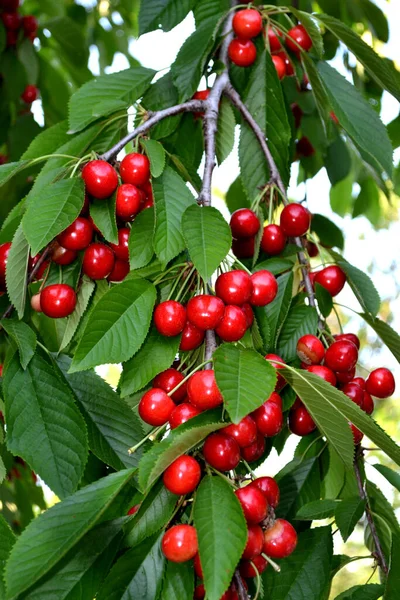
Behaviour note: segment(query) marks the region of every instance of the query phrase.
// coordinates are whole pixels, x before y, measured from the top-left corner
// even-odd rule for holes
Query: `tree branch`
[[[241,576],[239,571],[237,570],[236,570],[234,575],[234,579],[236,586],[238,597],[239,600],[248,600],[248,595]]]

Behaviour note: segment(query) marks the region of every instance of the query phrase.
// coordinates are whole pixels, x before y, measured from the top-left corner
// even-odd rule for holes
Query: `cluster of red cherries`
[[[268,44],[279,79],[283,79],[284,75],[292,76],[295,72],[293,64],[288,54],[283,48],[282,43],[283,33],[269,25],[266,31],[263,26],[263,21],[262,16],[258,10],[250,8],[238,11],[233,18],[233,30],[236,36],[231,42],[228,49],[229,58],[236,65],[242,67],[249,67],[255,62],[257,55],[257,49],[252,39],[264,32],[264,36],[268,39]],[[296,25],[290,29],[286,35],[285,43],[287,48],[298,57],[301,50],[308,51],[312,48],[312,41],[305,28],[301,25]]]
[[[32,15],[21,16],[18,12],[19,6],[19,0],[0,0],[1,19],[6,31],[6,47],[15,47],[19,40],[26,38],[30,39],[33,42],[37,35],[38,25],[36,18]]]

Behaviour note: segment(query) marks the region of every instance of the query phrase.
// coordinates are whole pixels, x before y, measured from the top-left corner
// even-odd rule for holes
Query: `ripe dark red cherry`
[[[169,418],[169,423],[172,430],[194,417],[200,414],[201,411],[189,403],[183,403],[174,408]]]
[[[194,594],[193,596],[194,600],[203,600],[205,597],[205,589],[204,584],[200,584],[195,587]]]
[[[292,103],[290,106],[294,119],[295,123],[295,127],[297,130],[300,126],[303,115],[303,111],[300,106],[296,103]],[[308,241],[307,243],[307,249],[308,247]]]
[[[286,66],[284,61],[280,56],[276,55],[272,55],[272,58],[271,56],[273,62],[279,79],[281,80],[285,77],[286,73]]]
[[[254,321],[254,315],[253,310],[250,304],[248,303],[244,303],[241,308],[245,316],[248,330],[251,327]]]
[[[280,493],[279,486],[273,478],[266,476],[260,477],[254,480],[250,485],[258,488],[266,496],[268,504],[273,508],[276,508],[279,502],[280,497]]]
[[[238,37],[244,39],[250,39],[256,37],[261,33],[263,24],[261,15],[256,9],[246,9],[238,11],[234,16],[232,23],[234,33]]]
[[[224,314],[225,308],[223,301],[219,298],[211,295],[203,294],[194,297],[190,299],[187,305],[187,317],[190,322],[200,329],[203,330],[216,329]]]
[[[346,384],[352,381],[355,375],[356,371],[356,367],[353,367],[353,368],[347,371],[343,372],[337,372],[335,373],[336,377],[338,383],[342,384]]]
[[[335,341],[345,340],[349,341],[355,344],[358,350],[359,348],[360,350],[360,341],[357,335],[353,333],[345,333],[341,334],[334,335]]]
[[[155,326],[160,334],[167,337],[173,337],[179,335],[183,330],[186,323],[186,311],[184,306],[178,302],[173,300],[168,300],[157,305],[153,317]]]
[[[93,233],[93,227],[91,223],[88,219],[79,216],[74,222],[57,237],[57,240],[62,247],[75,252],[86,249],[92,241]]]
[[[108,282],[114,282],[114,283],[123,281],[130,271],[130,267],[129,262],[118,259],[116,259],[112,270],[110,274],[107,278]]]
[[[224,433],[234,438],[237,442],[240,448],[243,448],[249,446],[255,442],[257,438],[257,427],[255,421],[250,415],[246,415],[238,424],[232,424],[221,430]]]
[[[331,369],[325,366],[317,365],[306,366],[306,370],[320,377],[335,387],[337,382],[335,374]]]
[[[282,408],[275,402],[268,399],[262,406],[252,413],[252,417],[254,418],[258,429],[265,437],[271,437],[276,435],[281,431],[283,423],[283,417]]]
[[[340,390],[351,399],[355,403],[362,408],[363,402],[364,392],[357,384],[350,382],[344,385]]]
[[[150,164],[147,156],[137,153],[131,153],[125,156],[120,165],[120,173],[123,183],[139,186],[146,184],[150,177]]]
[[[365,380],[363,377],[357,376],[359,377],[354,377],[351,381],[351,382],[357,384],[364,392],[365,388]]]
[[[260,555],[262,551],[263,547],[264,540],[264,536],[262,528],[258,524],[248,525],[248,534],[247,543],[242,555],[242,559],[252,560],[256,556]]]
[[[230,42],[228,50],[228,54],[231,61],[236,65],[240,67],[246,67],[250,66],[255,62],[257,54],[256,48],[253,42],[250,40],[235,38]]]
[[[33,85],[27,85],[21,95],[21,98],[26,104],[30,104],[36,100],[38,96],[38,89]]]
[[[301,361],[309,365],[313,365],[320,364],[323,360],[325,354],[325,350],[324,346],[320,340],[315,336],[310,334],[306,334],[298,340],[296,350],[297,350],[297,354]]]
[[[190,351],[196,349],[204,342],[205,332],[189,322],[186,322],[182,334],[180,345],[180,351]]]
[[[282,229],[279,225],[270,224],[264,227],[263,234],[261,241],[261,249],[268,254],[273,256],[281,254],[284,249],[286,245],[287,239]]]
[[[163,482],[166,488],[172,493],[178,495],[184,495],[193,492],[198,485],[201,477],[201,471],[199,463],[192,456],[183,455],[176,459],[165,471],[163,475]]]
[[[275,31],[272,27],[268,27],[267,32],[270,50],[271,53],[274,52],[281,50],[281,41],[279,38],[281,34],[281,32],[277,30]]]
[[[196,554],[196,555],[193,560],[194,569],[197,576],[198,577],[201,579],[203,579],[203,573],[200,558],[199,554]]]
[[[361,407],[363,411],[370,415],[373,413],[374,409],[374,402],[372,397],[367,391],[363,391],[363,400],[362,405]]]
[[[11,242],[7,242],[0,245],[0,289],[5,286],[6,267],[8,258],[8,256],[11,246]]]
[[[129,261],[129,252],[128,245],[130,232],[129,228],[124,227],[118,230],[118,244],[110,243],[110,246],[114,252],[115,256],[119,259],[125,261]]]
[[[95,160],[86,164],[82,170],[82,177],[85,183],[86,191],[92,196],[97,199],[105,199],[111,196],[118,186],[118,176],[116,171],[108,162],[101,160]]]
[[[268,511],[268,504],[265,495],[257,488],[249,485],[234,491],[241,505],[247,522],[253,524],[257,524],[264,520]]]
[[[201,411],[214,408],[222,403],[223,399],[215,380],[215,375],[213,370],[197,371],[189,378],[187,386],[187,393],[190,403]]]
[[[305,436],[309,434],[316,429],[316,425],[311,416],[307,410],[304,406],[299,406],[289,411],[289,421],[288,423],[290,431],[294,434],[300,436]]]
[[[267,568],[268,564],[266,559],[260,555],[256,556],[250,561],[245,560],[240,562],[239,569],[240,573],[243,578],[253,578],[260,574]]]
[[[159,388],[152,388],[146,392],[140,400],[138,408],[139,414],[143,421],[153,426],[160,426],[165,424],[169,419],[172,412],[176,406],[172,400],[165,391]]]
[[[285,206],[280,216],[280,225],[285,235],[289,237],[296,237],[304,235],[309,229],[311,221],[311,216],[309,211],[302,205],[296,203],[292,203],[286,206]]]
[[[171,561],[178,563],[185,562],[192,559],[197,554],[198,550],[197,534],[195,529],[192,525],[180,524],[174,526],[167,530],[162,539],[161,548],[166,558]]]
[[[43,277],[50,263],[49,261],[44,261],[35,273],[34,278],[35,282],[36,281],[43,279]],[[41,254],[40,253],[35,256],[29,259],[28,265],[28,269],[31,274],[33,270],[34,269],[41,258]]]
[[[326,350],[325,359],[325,365],[334,371],[339,372],[345,372],[354,368],[357,362],[358,356],[358,351],[355,345],[351,342],[344,340],[335,342]]]
[[[15,12],[4,12],[1,16],[1,18],[5,28],[10,31],[16,31],[19,29],[21,20],[19,15]]]
[[[173,368],[169,368],[156,376],[153,381],[153,387],[159,388],[163,389],[166,393],[169,393],[178,385],[184,380],[184,375],[180,372]],[[183,383],[170,397],[177,403],[181,402],[185,399],[186,395],[187,387],[187,383]]]
[[[212,434],[206,438],[203,449],[204,458],[214,468],[221,471],[228,471],[236,468],[240,460],[240,450],[238,444],[232,437],[225,434],[217,432]]]
[[[233,305],[229,305],[225,307],[225,311],[223,317],[219,323],[215,330],[217,334],[223,341],[230,342],[235,342],[241,339],[247,331],[247,322],[246,317],[243,311],[240,307]]]
[[[316,273],[314,281],[316,283],[318,283],[324,287],[329,292],[332,297],[336,296],[343,288],[346,282],[346,276],[342,269],[336,265],[332,265],[327,267]]]
[[[47,316],[53,318],[63,318],[69,316],[75,309],[77,299],[75,291],[71,286],[64,284],[54,284],[46,287],[40,292],[40,304],[42,312]]]
[[[276,297],[278,289],[278,285],[276,279],[272,273],[265,269],[256,272],[250,277],[253,285],[253,291],[250,300],[250,304],[254,306],[265,306],[271,303]]]
[[[245,239],[254,237],[258,233],[260,226],[260,222],[256,214],[251,210],[246,208],[242,208],[235,211],[232,215],[230,221],[230,225],[233,237],[237,239]]]
[[[123,184],[118,187],[116,198],[116,216],[123,221],[131,221],[133,218],[139,211],[141,207],[142,197],[141,191],[136,186],[129,184]]]
[[[265,359],[270,361],[273,367],[278,370],[284,368],[284,365],[285,361],[279,356],[275,354],[267,354],[266,356],[265,354]],[[277,372],[277,382],[275,387],[275,391],[279,391],[283,388],[286,383],[286,381],[283,376],[278,373],[280,372]],[[282,365],[278,363],[283,363],[283,365]],[[276,361],[278,362],[273,362]]]
[[[359,429],[355,427],[355,425],[350,423],[350,427],[352,432],[355,445],[356,445],[360,444],[364,436],[364,435]]]
[[[64,248],[60,245],[58,245],[53,252],[52,257],[52,261],[60,265],[68,265],[72,263],[77,257],[77,252]]]
[[[297,25],[290,29],[286,38],[286,46],[292,51],[296,53],[300,53],[300,48],[306,51],[310,50],[312,46],[312,41],[306,30],[303,25]]]
[[[296,153],[298,157],[309,157],[315,154],[315,149],[312,145],[309,139],[305,136],[302,136],[296,143]]]
[[[255,248],[255,237],[244,239],[236,239],[232,239],[232,251],[234,255],[238,258],[250,258],[254,256]]]
[[[94,280],[98,280],[107,278],[113,270],[115,259],[114,254],[110,247],[102,243],[93,243],[86,249],[83,260],[83,272],[89,277]]]
[[[244,459],[249,463],[253,462],[260,459],[263,455],[265,451],[266,445],[265,437],[258,431],[256,441],[251,445],[241,449],[241,454]]]
[[[0,8],[5,11],[14,12],[18,11],[19,4],[19,0],[0,0]]]
[[[264,543],[263,550],[267,556],[278,559],[287,557],[295,550],[297,543],[297,533],[291,524],[287,521],[283,519],[277,519],[272,527],[271,527],[264,532]]]
[[[36,34],[38,27],[38,23],[36,19],[33,15],[27,15],[22,18],[22,25],[24,32],[26,36],[29,36],[29,34]]]
[[[251,277],[244,270],[234,270],[222,274],[217,278],[215,286],[216,295],[223,300],[224,304],[236,305],[240,306],[250,301],[253,288]]]
[[[378,368],[371,372],[366,381],[365,389],[371,395],[381,399],[389,397],[394,394],[395,388],[395,381],[392,373],[389,369],[385,368]]]
[[[290,58],[286,52],[284,51],[280,51],[275,53],[275,55],[279,57],[284,61],[286,70],[286,76],[290,77],[291,76],[295,75],[295,70]]]

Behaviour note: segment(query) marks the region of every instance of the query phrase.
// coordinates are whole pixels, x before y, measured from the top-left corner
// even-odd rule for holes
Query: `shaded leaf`
[[[400,475],[396,472],[387,466],[383,465],[377,463],[372,465],[378,472],[386,478],[388,482],[400,492]]]
[[[313,520],[324,519],[329,518],[334,516],[335,510],[338,503],[336,500],[326,499],[321,500],[317,500],[306,504],[302,506],[295,516],[296,520]]]
[[[1,321],[1,325],[8,334],[16,342],[20,358],[21,366],[25,369],[34,355],[37,341],[36,335],[30,327],[25,323],[9,319],[5,319]]]
[[[182,21],[193,7],[194,0],[158,0],[151,2],[145,2],[140,4],[139,19],[139,35],[153,31],[161,28],[164,32],[168,32]]]
[[[21,320],[24,314],[27,288],[26,283],[27,272],[29,257],[29,245],[22,228],[22,224],[20,224],[12,240],[12,244],[8,254],[6,273],[6,282],[7,292],[11,302],[17,311],[19,317]]]
[[[321,33],[315,19],[309,13],[299,10],[295,8],[291,7],[291,11],[299,21],[300,21],[307,31],[312,41],[312,51],[319,57],[317,58],[322,58],[324,51],[323,39],[322,38]]]
[[[354,586],[348,589],[344,592],[338,595],[334,600],[379,600],[381,597],[384,590],[384,586],[377,584],[368,584],[364,585],[360,585]]]
[[[90,215],[92,218],[95,226],[99,229],[105,240],[114,244],[118,244],[118,232],[116,218],[116,192],[111,197],[105,200],[99,200],[93,199],[90,204]]]
[[[318,457],[313,456],[309,458],[303,459],[296,457],[279,472],[276,477],[281,492],[280,501],[277,510],[277,516],[285,518],[293,518],[303,505],[307,504],[320,498],[320,476],[318,462]]]
[[[342,230],[332,221],[323,215],[314,212],[311,223],[311,231],[317,234],[322,244],[328,247],[332,247],[336,246],[340,249],[343,249],[344,245],[344,238]]]
[[[138,269],[147,265],[153,256],[154,252],[153,244],[155,221],[154,207],[150,207],[137,215],[132,225],[129,237],[129,246],[130,268],[132,269]]]
[[[193,567],[190,561],[183,563],[174,563],[168,560],[161,597],[161,600],[192,600],[194,588],[194,576]]]
[[[326,318],[330,315],[333,307],[333,299],[331,295],[325,287],[321,285],[317,282],[315,282],[315,293],[318,304],[319,309],[322,315]]]
[[[341,501],[337,506],[335,512],[335,520],[344,541],[345,543],[353,531],[356,525],[364,513],[366,502],[358,496],[357,497],[349,498]]]
[[[223,163],[226,158],[230,155],[233,149],[235,140],[235,133],[236,121],[234,112],[227,99],[223,98],[221,101],[218,118],[216,141],[216,155],[219,164]]]
[[[376,332],[380,338],[396,358],[399,363],[400,361],[400,337],[396,331],[387,323],[378,318],[365,313],[361,313],[360,315]]]
[[[286,273],[277,279],[278,285],[278,292],[273,302],[265,307],[260,309],[260,312],[264,312],[269,324],[270,334],[270,347],[275,349],[277,341],[285,322],[289,311],[292,298],[293,277],[294,277],[292,272]]]
[[[299,338],[306,334],[316,334],[318,323],[318,316],[316,310],[312,307],[303,305],[299,305],[291,308],[282,327],[279,335],[277,347],[278,353],[285,361],[291,361],[295,359],[297,355],[296,350],[297,342]]]
[[[76,332],[80,322],[86,310],[91,297],[95,288],[95,283],[84,274],[80,288],[77,295],[77,302],[75,310],[68,318],[67,323],[59,350],[60,352],[70,344]]]
[[[381,302],[380,296],[373,283],[370,277],[363,271],[354,266],[349,263],[337,253],[331,251],[331,254],[337,263],[346,274],[348,282],[360,304],[364,310],[374,316],[375,316],[379,310]]]

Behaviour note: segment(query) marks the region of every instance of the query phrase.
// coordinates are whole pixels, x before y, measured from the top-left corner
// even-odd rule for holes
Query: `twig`
[[[234,578],[237,590],[238,598],[240,600],[248,600],[248,595],[241,576],[239,570],[235,570]]]

